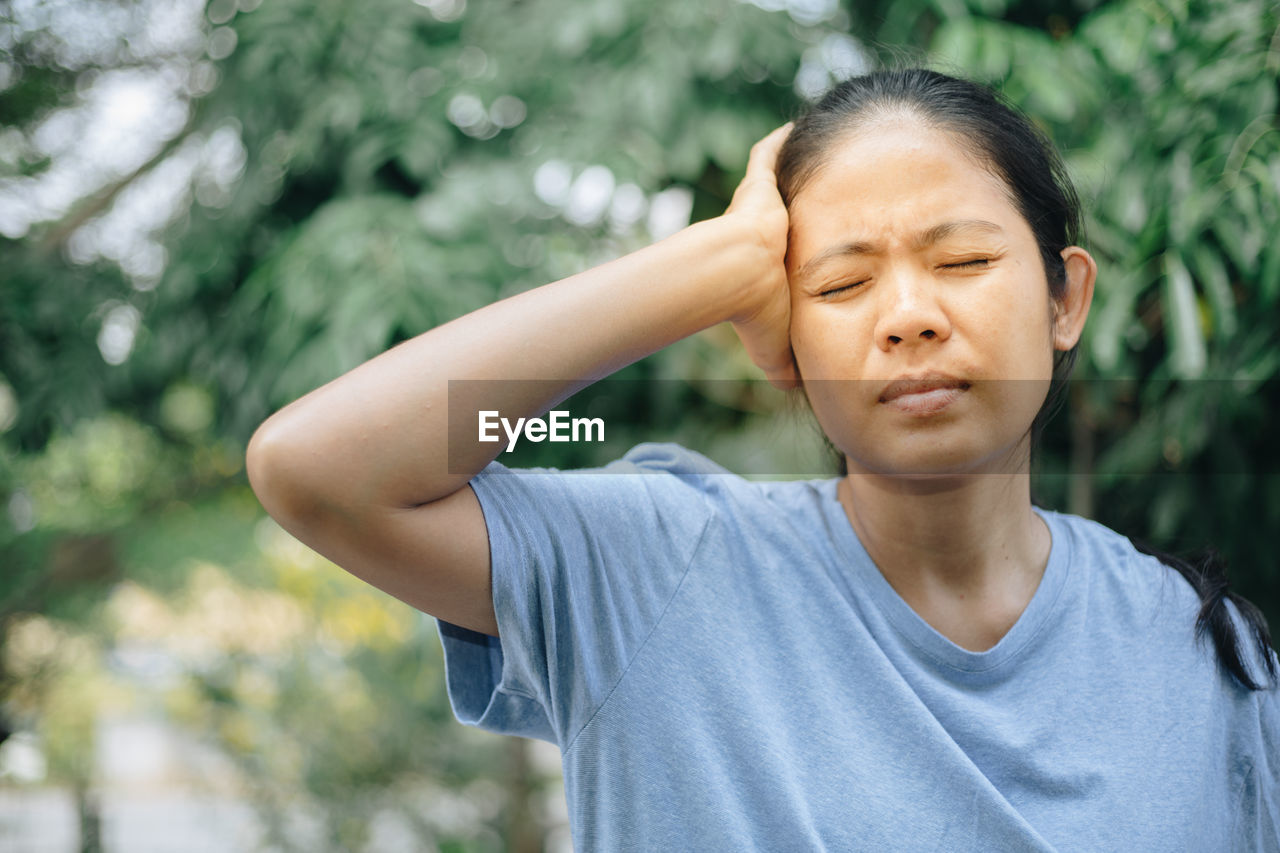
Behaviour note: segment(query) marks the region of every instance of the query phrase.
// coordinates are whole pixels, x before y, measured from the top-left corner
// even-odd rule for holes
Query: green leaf
[[[1190,258],[1191,263],[1208,299],[1217,333],[1225,337],[1234,336],[1238,327],[1234,293],[1233,295],[1224,260],[1207,245],[1200,243],[1193,248]]]
[[[1181,258],[1172,252],[1164,254],[1165,272],[1162,306],[1166,317],[1166,332],[1169,336],[1171,371],[1178,378],[1199,378],[1204,372],[1207,362],[1206,351],[1192,278]]]

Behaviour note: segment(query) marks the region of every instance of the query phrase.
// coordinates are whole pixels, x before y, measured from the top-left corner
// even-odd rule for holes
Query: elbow
[[[270,476],[269,470],[272,463],[271,456],[277,451],[278,442],[274,447],[269,420],[257,428],[250,439],[245,456],[245,468],[251,488],[260,501],[265,503],[264,496],[268,493]]]
[[[281,424],[278,415],[263,423],[253,434],[246,451],[246,471],[251,488],[266,511],[283,526],[289,527],[315,510],[315,491],[306,487],[307,473],[306,451],[297,437]]]

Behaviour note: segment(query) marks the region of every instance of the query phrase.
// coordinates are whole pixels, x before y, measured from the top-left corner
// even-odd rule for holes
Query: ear
[[[1097,272],[1096,262],[1086,250],[1077,246],[1069,246],[1061,252],[1066,274],[1066,287],[1062,299],[1054,302],[1053,343],[1055,350],[1068,351],[1078,343],[1091,305]]]

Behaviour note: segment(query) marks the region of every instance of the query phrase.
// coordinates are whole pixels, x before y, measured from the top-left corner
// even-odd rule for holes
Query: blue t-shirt
[[[859,542],[835,492],[837,480],[751,483],[676,445],[648,444],[603,469],[582,472],[512,471],[495,462],[472,481],[488,526],[494,603],[501,639],[440,623],[450,696],[458,720],[493,731],[545,739],[561,747],[572,835],[578,850],[712,851],[889,850],[988,851],[1280,851],[1280,695],[1246,690],[1218,668],[1210,645],[1193,639],[1198,597],[1182,577],[1110,530],[1086,519],[1038,510],[1052,533],[1051,554],[1040,586],[1017,622],[993,648],[979,653],[958,647],[918,616],[884,579]]]

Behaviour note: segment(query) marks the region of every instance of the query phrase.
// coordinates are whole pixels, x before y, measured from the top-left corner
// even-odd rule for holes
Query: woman
[[[1218,588],[1201,595],[1180,575],[1097,523],[1033,508],[1029,494],[1030,434],[1057,370],[1067,369],[1089,309],[1097,266],[1078,242],[1078,207],[1054,154],[1027,122],[981,86],[920,70],[878,73],[843,83],[803,118],[758,142],[727,213],[612,263],[487,307],[399,346],[282,410],[257,432],[249,450],[249,475],[265,507],[292,533],[349,570],[441,620],[451,698],[461,721],[559,744],[575,842],[580,849],[697,850],[1260,850],[1280,847],[1280,703],[1264,683],[1276,671],[1259,613]],[[682,337],[727,319],[774,385],[802,387],[848,472],[837,480],[747,483],[683,447],[644,444],[594,476],[509,471],[494,461],[500,444],[447,442],[448,380],[509,380],[469,384],[469,411],[494,410],[511,419],[537,415],[576,389]],[[1224,664],[1194,641],[1203,607]]]

